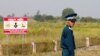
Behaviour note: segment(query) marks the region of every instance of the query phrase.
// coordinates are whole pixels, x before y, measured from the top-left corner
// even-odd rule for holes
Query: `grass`
[[[60,40],[61,38],[60,39],[62,31],[64,26],[65,26],[64,22],[36,22],[31,20],[30,22],[29,20],[28,29],[29,31],[25,38],[22,38],[22,36],[20,35],[10,35],[8,39],[10,40],[7,40],[6,36],[3,32],[3,25],[1,22],[0,27],[0,43],[3,44],[9,43],[10,44],[18,44],[19,43],[20,44],[24,41],[21,39],[24,39],[25,44],[26,43],[37,42],[52,42],[54,40]],[[75,44],[84,42],[84,39],[87,37],[93,38],[97,38],[100,37],[100,23],[97,22],[93,23],[89,22],[87,23],[81,22],[77,22],[73,29],[74,31],[75,38],[76,42],[77,43]],[[83,41],[78,41],[78,40],[82,40]]]
[[[41,42],[45,41],[46,42],[54,40],[60,40],[61,35],[63,27],[64,27],[64,22],[55,22],[57,23],[51,22],[29,22],[28,29],[29,31],[25,38],[25,41],[28,42],[33,42],[31,41],[37,42]],[[76,24],[74,28],[73,28],[76,41],[78,39],[82,39],[87,37],[91,37],[96,38],[100,36],[100,24],[99,26],[100,23],[83,23],[80,22],[76,23]],[[14,34],[12,37],[11,35],[9,39],[11,39],[10,42],[15,43],[13,41],[15,38],[17,42],[20,43],[21,43],[22,38],[21,37],[23,36],[18,36],[18,34],[16,38]],[[6,36],[3,32],[2,26],[0,23],[1,28],[0,29],[0,39],[2,39],[0,42],[1,42],[5,41],[6,37]]]
[[[79,49],[75,51],[75,55],[78,56],[100,56],[100,52],[99,54],[100,50],[100,48],[96,48],[91,50],[85,49],[81,50]],[[57,51],[59,52],[50,52],[42,53],[38,53],[31,55],[23,55],[26,56],[61,56],[61,51]],[[23,56],[21,55],[10,55],[13,56]]]
[[[60,41],[61,37],[61,34],[64,26],[65,26],[64,22],[41,22],[29,21],[28,28],[29,32],[28,33],[25,37],[24,39],[22,36],[23,35],[9,35],[8,39],[5,34],[3,32],[3,26],[4,25],[0,24],[0,44],[4,45],[7,44],[11,45],[16,44],[16,45],[18,44],[27,43],[36,42],[34,43],[48,42],[48,43],[54,41],[52,40],[56,40]],[[75,26],[73,27],[75,38],[75,42],[77,47],[81,47],[85,46],[85,38],[87,37],[91,38],[92,44],[90,45],[98,45],[100,42],[98,41],[97,40],[100,36],[100,23],[98,22],[93,23],[89,22],[87,23],[81,22],[77,22]],[[34,54],[34,56],[36,55],[37,56],[42,55],[46,55],[59,56],[61,52],[56,52],[58,53],[51,53],[53,54],[49,53],[44,53],[40,54],[42,53]],[[52,44],[50,46],[49,44],[47,49],[50,49]],[[91,53],[93,52],[95,51],[91,51]],[[81,53],[80,56],[82,56]],[[15,49],[17,50],[16,47]],[[96,40],[94,40],[95,38]]]

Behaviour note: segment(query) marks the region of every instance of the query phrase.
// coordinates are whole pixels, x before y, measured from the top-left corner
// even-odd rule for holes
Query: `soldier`
[[[61,44],[62,52],[62,56],[75,56],[75,55],[74,51],[76,47],[75,48],[75,44],[74,37],[72,27],[73,27],[76,21],[75,17],[78,15],[75,13],[73,14],[68,15],[64,18],[66,18],[66,25],[63,30],[61,38]]]

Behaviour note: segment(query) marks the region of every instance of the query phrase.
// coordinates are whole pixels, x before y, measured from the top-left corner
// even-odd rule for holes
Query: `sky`
[[[35,15],[38,10],[40,10],[40,11],[41,14],[45,14],[57,16],[61,16],[62,14],[62,10],[66,8],[70,8],[74,9],[75,12],[79,14],[78,15],[82,17],[85,16],[90,16],[96,18],[100,18],[100,13],[99,15],[100,9],[99,4],[100,6],[100,0],[0,0],[0,15],[5,16],[6,16],[13,13],[16,15],[14,16],[24,16],[22,15],[26,14],[30,16]]]

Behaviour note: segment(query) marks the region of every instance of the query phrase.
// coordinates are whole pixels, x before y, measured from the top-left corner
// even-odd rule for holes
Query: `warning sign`
[[[27,27],[28,23],[28,18],[26,17],[14,17],[12,18],[6,17],[2,20],[4,20],[4,33],[7,34],[26,34],[28,31]]]

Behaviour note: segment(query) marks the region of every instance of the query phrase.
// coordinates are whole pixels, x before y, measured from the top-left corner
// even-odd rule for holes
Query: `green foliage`
[[[3,16],[0,16],[0,22],[4,21],[3,20]]]
[[[54,16],[50,15],[44,15],[46,14],[41,15],[39,10],[36,15],[35,14],[34,18],[36,21],[40,21],[44,22],[42,21],[54,20],[56,18]]]
[[[54,20],[54,17],[50,15],[49,15],[44,18],[47,20]]]
[[[37,13],[34,17],[35,20],[39,21],[43,21],[42,14],[41,16],[40,11],[37,11]]]
[[[41,15],[35,15],[34,18],[35,20],[40,21],[44,21],[44,20]]]
[[[83,17],[79,20],[82,22],[96,22],[96,19],[95,19],[91,17]]]

